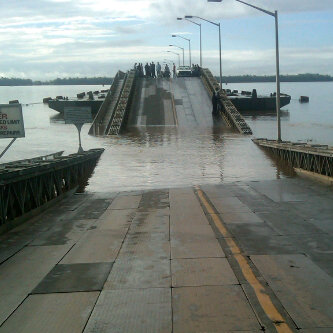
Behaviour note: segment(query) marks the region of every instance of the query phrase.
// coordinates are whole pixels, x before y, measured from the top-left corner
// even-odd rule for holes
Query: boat
[[[91,110],[92,114],[96,114],[98,111],[104,100],[105,99],[91,100],[62,100],[52,99],[48,101],[48,107],[52,109],[61,113],[64,113],[64,108],[67,107],[87,107],[87,106],[91,107]]]
[[[97,113],[105,98],[105,94],[100,94],[94,97],[94,93],[90,91],[86,93],[85,92],[77,94],[77,98],[71,98],[60,96],[58,96],[54,99],[49,99],[47,103],[48,103],[49,108],[61,113],[64,113],[64,108],[69,107],[91,107],[91,111],[93,115]]]
[[[268,96],[262,96],[258,95],[255,88],[252,92],[246,91],[241,91],[235,90],[231,91],[230,89],[226,89],[225,91],[227,95],[239,112],[263,112],[268,113],[276,110],[276,95],[277,94],[273,93]],[[281,108],[289,104],[292,96],[285,94],[280,94],[280,106]]]

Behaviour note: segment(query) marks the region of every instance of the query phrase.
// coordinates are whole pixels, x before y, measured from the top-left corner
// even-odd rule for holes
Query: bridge
[[[118,72],[107,96],[92,124],[89,133],[95,135],[117,135],[128,126],[132,127],[159,126],[173,126],[181,128],[193,128],[203,126],[213,126],[211,95],[214,91],[219,91],[219,84],[208,69],[200,69],[199,77],[179,77],[175,79],[159,78],[138,78],[134,69],[125,74]],[[219,96],[218,109],[225,128],[229,128],[243,134],[252,134],[251,130],[244,119],[222,91]]]
[[[0,332],[68,333],[171,332],[177,333],[196,332],[333,332],[333,268],[332,264],[333,242],[333,194],[331,188],[300,178],[289,178],[263,181],[258,174],[258,180],[251,182],[241,181],[179,188],[170,181],[169,188],[147,190],[89,193],[72,195],[43,211],[37,216],[29,217],[25,223],[0,236]],[[219,118],[212,117],[211,93],[219,86],[209,70],[203,69],[199,76],[170,79],[147,79],[137,77],[134,71],[118,73],[90,129],[90,134],[108,137],[129,130],[145,131],[146,127],[163,126],[186,131],[199,131],[203,128],[218,128],[227,133],[251,134],[251,130],[242,117],[222,92],[219,96]],[[47,198],[47,188],[52,188],[53,195],[73,189],[71,181],[78,168],[76,156],[62,159],[58,157],[59,162],[53,164],[47,160],[30,162],[44,164],[41,187],[39,201]],[[257,143],[267,147],[278,155],[289,156],[290,161],[302,163],[309,160],[301,154],[319,153],[324,158],[308,163],[311,173],[315,168],[326,176],[331,170],[331,149],[327,147],[309,147],[258,139]],[[12,206],[21,214],[24,184],[8,180],[4,186],[12,188],[7,210]],[[29,189],[36,185],[34,170],[25,161],[4,166],[15,170],[17,178],[26,175],[31,178]],[[2,212],[2,225],[8,224],[14,217]],[[96,161],[102,151],[89,151],[86,155],[93,154]],[[8,197],[1,196],[1,204]],[[62,166],[69,172],[61,171]]]

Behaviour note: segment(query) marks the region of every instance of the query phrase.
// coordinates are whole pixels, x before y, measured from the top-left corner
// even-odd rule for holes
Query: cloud
[[[184,22],[177,21],[176,17],[187,15],[196,15],[215,20],[254,16],[263,14],[233,0],[223,0],[223,3],[209,3],[205,0],[38,0],[31,1],[12,0],[1,3],[0,15],[1,22],[0,31],[0,72],[5,76],[16,75],[20,76],[25,75],[35,79],[41,79],[52,74],[63,75],[79,74],[83,76],[106,72],[114,74],[120,66],[124,71],[133,65],[131,63],[163,59],[166,46],[175,42],[170,37],[171,31],[181,31],[175,34],[191,34],[191,26],[184,26]],[[274,50],[245,50],[240,40],[236,51],[233,45],[223,52],[224,69],[231,74],[248,73],[266,73],[270,74],[274,72]],[[332,39],[327,39],[327,47],[309,48],[296,47],[292,49],[285,49],[285,53],[281,51],[281,68],[294,72],[317,71],[332,73],[333,66],[331,52]],[[278,9],[280,13],[294,13],[307,12],[312,13],[311,19],[307,15],[303,22],[293,21],[293,16],[288,17],[288,29],[298,28],[310,21],[319,26],[323,19],[314,15],[312,11],[322,11],[326,13],[333,10],[333,0],[314,1],[310,0],[248,0],[254,4],[272,10]],[[212,70],[218,72],[217,58],[218,54],[216,50],[205,50],[206,65],[212,66]],[[193,57],[198,59],[198,52],[193,48]],[[332,27],[332,20],[327,19],[326,24]],[[304,65],[302,71],[301,61]],[[312,44],[307,39],[308,45]]]
[[[281,74],[318,73],[323,73],[333,75],[333,47],[328,47],[324,48],[280,48],[280,68]],[[269,49],[265,50],[224,50],[222,56],[222,63],[224,75],[241,75],[246,74],[271,75],[275,75],[275,49]],[[219,55],[216,49],[203,53],[204,66],[208,67],[217,75],[219,72]],[[196,58],[200,57],[197,53]]]
[[[183,17],[186,15],[198,16],[213,20],[236,18],[243,16],[250,16],[263,15],[260,12],[243,4],[239,3],[234,0],[223,0],[223,3],[209,3],[205,0],[159,0],[151,4],[150,9],[152,13],[152,17],[158,21],[167,24],[172,22],[174,23],[176,17]],[[249,3],[273,12],[277,10],[281,13],[298,13],[310,11],[325,11],[333,10],[333,0],[327,0],[316,1],[310,0],[272,0],[268,2],[265,0],[251,0]]]

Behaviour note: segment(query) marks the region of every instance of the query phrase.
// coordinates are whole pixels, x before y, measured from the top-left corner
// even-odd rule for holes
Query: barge
[[[42,100],[48,103],[49,108],[61,113],[64,113],[64,108],[71,107],[91,107],[92,114],[97,114],[100,107],[105,99],[105,93],[109,90],[102,90],[100,91],[93,91],[95,92],[90,91],[86,93],[85,92],[77,94],[77,98],[70,98],[61,96],[57,96],[55,99],[49,98]]]
[[[252,92],[244,91],[239,93],[238,90],[233,90],[225,89],[228,97],[240,113],[241,112],[264,112],[268,113],[276,110],[276,94],[274,93],[269,96],[258,96],[255,88]],[[280,106],[281,108],[289,104],[292,96],[285,94],[280,94]]]

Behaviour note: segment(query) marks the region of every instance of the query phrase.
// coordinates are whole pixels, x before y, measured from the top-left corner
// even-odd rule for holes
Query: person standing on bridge
[[[174,62],[173,65],[173,78],[176,78],[177,74],[176,76],[176,66]]]
[[[166,64],[165,67],[164,73],[164,77],[170,78],[170,70],[168,64]]]
[[[139,63],[139,75],[142,79],[144,77],[143,64],[141,63]]]
[[[150,77],[150,65],[149,67],[148,63],[146,63],[145,68],[145,73],[147,78]]]
[[[157,62],[156,69],[157,73],[157,77],[160,78],[161,76],[161,64],[160,66],[159,62]]]
[[[151,69],[150,67],[151,71],[151,74],[152,78],[156,78],[155,65],[153,61],[151,64]]]
[[[213,109],[212,112],[213,116],[217,116],[218,114],[218,99],[219,99],[216,91],[215,90],[213,91],[212,100]]]

